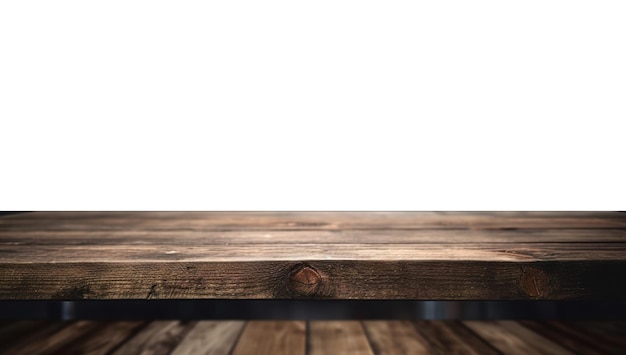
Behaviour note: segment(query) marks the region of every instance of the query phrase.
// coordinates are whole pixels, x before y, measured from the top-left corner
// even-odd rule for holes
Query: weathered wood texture
[[[115,355],[169,355],[175,347],[177,347],[182,340],[196,323],[194,322],[168,321],[154,321],[125,343],[115,351]]]
[[[363,324],[371,346],[375,354],[380,355],[411,354],[417,355],[424,354],[434,354],[433,350],[429,348],[428,343],[417,331],[413,323],[409,321],[364,321]]]
[[[462,354],[485,355],[496,355],[500,353],[485,340],[477,336],[459,322],[454,321],[448,322],[415,321],[414,323],[418,331],[428,343],[429,347],[439,354]]]
[[[512,321],[483,322],[481,321],[469,321],[464,324],[481,337],[488,341],[494,347],[502,353],[523,355],[530,354],[543,354],[547,355],[554,354],[573,355],[574,353],[523,326],[516,322]]]
[[[114,351],[117,346],[134,335],[139,330],[146,325],[145,322],[137,321],[122,321],[118,322],[112,322],[106,324],[87,336],[80,336],[61,352],[65,354],[77,354],[104,355],[109,354]]]
[[[253,299],[289,298],[332,299],[553,299],[626,300],[626,284],[617,281],[614,276],[626,274],[626,213],[608,212],[488,212],[474,213],[393,212],[166,212],[39,212],[0,216],[0,299],[179,299],[212,298]]]
[[[0,342],[0,354],[152,354],[212,354],[216,355],[243,354],[307,354],[492,354],[624,354],[626,334],[625,322],[544,322],[420,321],[416,322],[402,321],[316,321],[312,322],[296,321],[254,322],[233,321],[185,323],[156,321],[146,325],[136,322],[93,322],[80,321],[67,323],[47,323],[41,328],[32,328],[16,339],[4,338]],[[0,326],[0,333],[19,328],[26,330],[24,321]]]
[[[373,355],[373,353],[363,329],[361,322],[355,321],[313,321],[309,323],[309,329],[307,341],[307,353],[311,355],[340,354],[369,355]]]
[[[387,229],[507,229],[518,228],[522,229],[615,228],[626,228],[626,222],[622,214],[611,212],[38,212],[30,214],[20,214],[4,216],[2,224],[9,228],[39,230],[45,229],[52,230],[156,230],[180,229],[211,230],[303,230]]]
[[[610,353],[615,353],[620,348],[613,348],[609,346],[603,341],[593,336],[577,331],[565,323],[552,321],[548,322],[530,321],[521,321],[522,324],[536,333],[552,340],[552,341],[574,350],[578,353],[588,355],[596,355]]]
[[[3,354],[12,354],[16,355],[21,354],[51,354],[58,353],[62,348],[66,347],[75,340],[85,336],[96,329],[98,325],[96,322],[86,321],[79,321],[66,325],[59,323],[50,323],[49,326],[38,331],[29,332],[30,334],[14,342],[8,341],[6,342],[12,346],[8,346],[4,349],[1,349]]]
[[[191,355],[195,354],[222,355],[230,354],[245,324],[243,321],[200,321],[195,326],[181,343],[172,353],[172,355]]]
[[[248,354],[269,355],[304,355],[306,350],[305,345],[306,338],[304,321],[249,321],[241,336],[238,343],[233,352],[233,355],[244,355]]]

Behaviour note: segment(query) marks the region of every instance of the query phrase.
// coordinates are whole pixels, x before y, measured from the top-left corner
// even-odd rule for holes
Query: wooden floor
[[[626,213],[604,212],[293,212],[34,212],[0,217],[0,299],[11,300],[29,299],[66,300],[93,299],[400,299],[438,300],[516,300],[533,299],[556,300],[626,300],[626,285],[620,277],[626,274]]]
[[[22,321],[0,323],[0,354],[129,354],[171,354],[175,355],[212,354],[302,355],[307,354],[495,354],[626,354],[626,321],[612,322],[602,321],[550,322],[526,321],[290,321],[155,321],[151,322],[133,321],[100,322],[88,321],[60,322]]]

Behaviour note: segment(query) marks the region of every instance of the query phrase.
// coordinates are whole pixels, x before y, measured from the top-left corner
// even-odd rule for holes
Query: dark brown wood
[[[290,271],[288,278],[288,290],[298,296],[313,296],[319,293],[324,281],[319,272],[309,265],[302,264],[298,264]]]
[[[549,355],[554,354],[573,355],[574,353],[525,327],[514,321],[466,321],[464,324],[494,347],[504,354],[518,355],[535,354],[540,354]]]
[[[626,274],[626,214],[609,212],[451,213],[417,212],[130,212],[59,212],[41,213],[37,212],[0,217],[0,299],[190,299],[197,298],[268,299],[304,298],[319,299],[552,299],[626,299],[626,284],[615,281],[611,275]]]
[[[570,337],[576,336],[591,340],[597,346],[608,354],[624,354],[624,349],[626,349],[626,321],[615,321],[611,322],[595,321],[581,321],[565,322],[551,321],[550,325],[556,327]]]
[[[54,331],[40,332],[33,333],[33,335],[15,344],[8,349],[3,350],[3,354],[12,354],[16,355],[21,354],[27,355],[34,354],[53,354],[57,353],[66,346],[76,340],[85,336],[97,328],[98,323],[91,321],[80,321],[69,323],[58,323],[57,327]]]
[[[37,331],[50,326],[50,322],[38,321],[2,321],[4,323],[0,329],[0,353],[2,353],[4,349],[3,348],[13,343],[17,342],[21,339]]]
[[[155,321],[142,328],[141,322],[82,322],[62,322],[46,323],[47,330],[33,328],[17,343],[7,338],[0,342],[0,353],[5,354],[135,354],[154,355],[171,353],[175,355],[200,354],[238,355],[243,354],[368,354],[541,354],[624,354],[623,342],[626,337],[626,329],[624,321],[564,322],[467,321],[463,323],[458,321],[363,321],[309,321],[308,330],[303,321],[252,321],[248,323],[241,321],[204,321],[193,323]],[[24,327],[24,322],[16,322],[17,327]]]
[[[305,321],[250,321],[246,326],[232,354],[237,355],[257,354],[258,355],[305,355]]]
[[[587,355],[595,355],[615,353],[616,349],[607,348],[595,337],[591,336],[580,331],[574,330],[565,323],[561,322],[531,321],[519,321],[519,323],[537,333],[550,339],[554,342],[568,348],[570,351]]]
[[[429,348],[428,343],[415,328],[413,324],[409,321],[364,321],[363,325],[374,353],[378,355],[413,354],[415,355],[424,354],[437,354]]]
[[[146,327],[115,351],[114,355],[165,355],[170,354],[175,347],[179,344],[195,324],[195,322],[169,321],[154,321]]]
[[[211,230],[294,230],[395,229],[581,229],[626,228],[626,218],[623,213],[611,212],[39,212],[33,213],[7,215],[0,218],[0,225],[5,229],[36,230],[170,230],[174,229]]]
[[[105,355],[117,348],[126,340],[133,336],[140,328],[147,324],[141,321],[121,321],[117,322],[108,322],[104,324],[88,336],[81,336],[74,338],[77,340],[61,350],[60,353],[71,355],[76,354]]]
[[[200,321],[194,327],[174,350],[171,355],[193,355],[197,354],[216,355],[225,355],[229,354],[235,345],[245,325],[245,321]]]
[[[357,321],[313,321],[308,323],[310,327],[307,348],[307,355],[345,354],[364,355],[374,355],[365,334],[361,323]]]
[[[428,343],[431,348],[437,353],[441,354],[486,355],[498,355],[499,353],[483,339],[477,336],[467,328],[457,321],[415,321],[414,324],[418,331]]]
[[[297,297],[329,299],[504,299],[605,299],[621,300],[626,295],[624,284],[614,280],[610,275],[626,274],[626,265],[621,261],[573,262],[541,262],[427,261],[421,262],[340,260],[336,261],[317,261],[305,263],[321,274],[321,283],[313,294],[302,296],[295,294],[287,282],[291,271],[300,262],[149,262],[109,263],[105,262],[75,263],[58,262],[52,265],[47,263],[0,265],[0,299],[53,299],[66,300],[89,299],[186,299],[209,298],[252,299],[285,299]]]

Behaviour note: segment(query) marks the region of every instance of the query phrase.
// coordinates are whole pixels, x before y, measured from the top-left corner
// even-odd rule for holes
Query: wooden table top
[[[320,299],[383,299],[462,300],[547,299],[626,300],[626,288],[621,281],[626,273],[626,213],[610,212],[299,212],[36,212],[0,216],[0,299],[286,299],[297,298]]]

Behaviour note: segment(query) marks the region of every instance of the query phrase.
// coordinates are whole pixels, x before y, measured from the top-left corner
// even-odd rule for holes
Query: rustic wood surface
[[[432,350],[429,348],[428,343],[418,332],[413,323],[409,321],[364,321],[363,324],[372,349],[375,354],[380,355],[411,354],[417,355],[424,354],[431,354]]]
[[[443,322],[419,321],[415,321],[415,326],[418,331],[428,343],[429,347],[439,354],[462,354],[485,355],[496,355],[500,353],[490,344],[485,339],[478,337],[466,327],[457,321]]]
[[[96,322],[86,321],[77,321],[64,326],[60,323],[51,323],[49,328],[43,330],[38,332],[33,332],[28,336],[22,338],[21,341],[14,342],[12,347],[3,350],[3,352],[14,354],[53,354],[59,352],[62,348],[66,347],[75,340],[83,338],[88,334],[96,329],[98,325]]]
[[[84,336],[80,337],[73,342],[66,348],[60,351],[65,354],[76,354],[105,355],[114,351],[117,345],[137,333],[147,323],[140,321],[121,321],[105,324],[88,336]]]
[[[313,230],[377,229],[381,230],[396,229],[532,229],[626,228],[626,222],[622,214],[611,212],[38,212],[29,214],[20,214],[4,216],[5,221],[1,223],[10,229],[51,230],[161,230],[183,229],[204,230]]]
[[[179,344],[197,322],[167,321],[154,321],[147,326],[134,336],[129,339],[115,351],[115,355],[132,354],[144,355],[153,354],[170,354]]]
[[[357,321],[314,321],[309,323],[307,343],[307,353],[313,355],[340,354],[369,355],[373,355],[372,351],[364,331],[362,323]]]
[[[241,299],[411,299],[458,300],[535,299],[626,300],[626,286],[614,277],[626,274],[626,213],[610,212],[177,212],[37,212],[0,216],[0,299],[189,299],[218,298]]]
[[[33,322],[18,321],[0,326],[0,332],[21,328],[24,334],[0,341],[0,353],[9,355],[20,354],[104,354],[127,355],[206,354],[222,355],[235,354],[286,354],[301,355],[325,354],[504,354],[509,355],[518,354],[624,354],[623,340],[626,336],[625,322],[550,322],[416,321],[331,321],[295,321],[249,322],[239,321],[201,322],[157,321],[147,324],[140,322],[45,322],[39,330],[23,326]],[[607,340],[612,337],[623,341],[606,345]],[[608,338],[597,335],[606,331],[612,335]],[[562,332],[566,327],[572,332]]]
[[[501,352],[509,354],[525,355],[526,354],[541,354],[545,355],[556,354],[573,355],[574,353],[548,339],[541,335],[536,333],[514,321],[494,321],[490,322],[480,321],[466,321],[465,325]]]
[[[210,355],[229,354],[241,333],[245,325],[244,321],[200,321],[195,326],[183,340],[179,346],[174,349],[171,355],[184,355],[205,354]]]
[[[248,354],[269,355],[304,355],[306,351],[306,325],[304,321],[249,321],[242,334],[236,347],[234,348],[233,355],[244,355]]]
[[[533,321],[521,321],[519,322],[536,333],[548,338],[554,342],[582,354],[589,355],[596,355],[606,353],[617,353],[619,348],[609,346],[607,347],[606,343],[588,333],[579,331],[564,322],[551,321],[547,322]]]
[[[623,354],[626,347],[626,337],[623,330],[626,329],[626,321],[616,322],[583,321],[582,321],[578,322],[569,322],[571,323],[558,322],[558,329],[569,328],[573,328],[585,334],[590,334],[591,339],[596,343],[600,343],[603,349],[604,349],[608,352]]]

